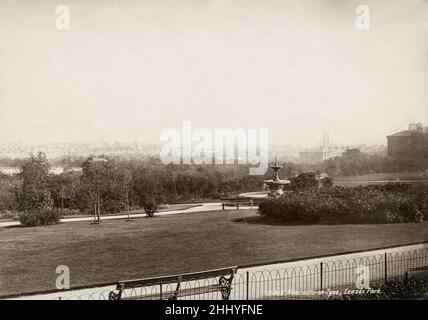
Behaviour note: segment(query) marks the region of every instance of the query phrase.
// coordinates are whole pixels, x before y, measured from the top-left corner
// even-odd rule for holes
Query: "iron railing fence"
[[[229,300],[277,299],[322,299],[326,294],[346,290],[351,290],[361,287],[375,287],[384,283],[391,279],[405,277],[411,272],[418,269],[424,277],[428,277],[428,247],[420,249],[402,252],[387,252],[375,255],[338,259],[326,258],[321,262],[314,264],[304,264],[304,261],[295,261],[288,263],[270,264],[254,267],[239,267],[232,281]],[[219,277],[210,278],[181,282],[180,290],[191,294],[176,297],[180,300],[219,300],[223,298],[220,290],[209,291],[202,289],[219,284]],[[176,283],[161,284],[124,290],[122,294],[122,299],[169,299],[177,289]],[[91,288],[76,292],[59,292],[55,299],[86,300],[108,300],[110,292],[115,291],[115,285],[96,289]]]

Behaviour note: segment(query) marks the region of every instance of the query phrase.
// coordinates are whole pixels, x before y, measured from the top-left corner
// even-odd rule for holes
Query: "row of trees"
[[[50,167],[49,162],[44,153],[39,153],[25,161],[21,168],[21,172],[13,176],[0,175],[0,211],[12,211],[21,212],[26,219],[32,223],[41,224],[32,220],[37,214],[41,220],[44,215],[54,216],[52,210],[58,211],[59,215],[78,213],[91,213],[99,220],[102,213],[112,213],[142,207],[149,216],[153,215],[159,204],[206,200],[210,198],[217,198],[225,194],[259,190],[263,183],[263,177],[249,176],[247,167],[232,165],[223,166],[207,165],[203,166],[177,165],[164,165],[158,160],[154,159],[138,161],[133,160],[129,161],[104,158],[89,158],[83,163],[82,171],[78,172],[66,167],[63,173],[58,175],[50,174]],[[31,217],[32,212],[36,213]]]
[[[331,176],[352,176],[375,173],[415,172],[416,171],[422,171],[428,168],[428,157],[393,157],[377,154],[379,155],[372,155],[366,154],[357,149],[348,149],[342,156],[331,159],[315,164],[309,166],[306,168],[314,171],[326,173]]]
[[[264,176],[249,176],[247,166],[239,165],[163,165],[158,159],[140,160],[122,160],[115,158],[88,158],[83,161],[81,173],[66,167],[61,175],[49,174],[50,164],[43,152],[21,162],[21,173],[11,176],[0,174],[0,213],[8,212],[28,212],[58,209],[61,215],[76,213],[92,213],[99,219],[102,213],[112,213],[142,206],[149,215],[153,215],[159,203],[177,203],[217,199],[223,195],[260,190],[265,179],[273,173],[269,172]],[[394,158],[367,155],[357,150],[348,150],[343,156],[311,165],[291,163],[282,163],[281,177],[292,178],[303,172],[326,173],[331,176],[348,176],[368,173],[421,170],[428,168],[426,160]],[[301,176],[302,183],[305,176]]]

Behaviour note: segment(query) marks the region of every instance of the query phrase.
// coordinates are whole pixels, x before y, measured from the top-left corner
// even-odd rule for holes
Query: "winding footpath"
[[[169,210],[164,210],[155,214],[158,216],[170,215],[175,214],[180,214],[196,212],[201,212],[221,210],[223,205],[219,202],[213,203],[202,203],[187,209]],[[86,221],[90,222],[95,219],[92,217],[87,216],[83,217],[76,217],[74,218],[70,217],[64,218],[60,220],[61,223],[82,222]],[[101,216],[101,221],[106,220],[126,219],[128,218],[128,213],[112,215]],[[0,227],[9,227],[18,226],[21,224],[17,221],[7,221],[5,222],[0,222]],[[138,218],[146,218],[144,211],[140,211],[137,213],[133,213],[129,214],[129,217],[133,219]],[[250,209],[250,207],[240,206],[240,209]]]

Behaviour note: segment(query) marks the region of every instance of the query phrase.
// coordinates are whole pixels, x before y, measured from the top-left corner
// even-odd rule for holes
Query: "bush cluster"
[[[81,212],[79,210],[75,209],[63,208],[65,209],[58,209],[60,212],[62,217],[67,216],[73,216],[81,214]]]
[[[56,209],[45,208],[37,210],[30,211],[24,211],[19,214],[19,218],[21,225],[26,226],[38,226],[45,225],[58,224],[60,220],[61,215],[60,210]]]
[[[142,206],[143,206],[144,209],[147,216],[149,217],[153,217],[159,206],[159,202],[155,199],[151,197],[148,197],[144,202]]]
[[[381,285],[376,285],[371,289],[380,289],[380,293],[372,294],[371,293],[354,295],[350,294],[343,294],[339,296],[332,296],[326,299],[337,300],[337,299],[344,300],[375,300],[379,299],[383,300],[388,299],[428,299],[428,278],[424,277],[417,277],[409,279],[404,279],[398,278],[389,280],[388,282]]]
[[[391,223],[422,222],[428,215],[428,191],[422,189],[416,190],[405,184],[389,184],[378,186],[361,186],[349,188],[340,187],[318,188],[286,192],[280,197],[266,199],[259,204],[259,212],[262,216],[289,223]]]
[[[2,210],[4,211],[0,211],[0,219],[15,219],[17,215],[17,212],[6,210]]]

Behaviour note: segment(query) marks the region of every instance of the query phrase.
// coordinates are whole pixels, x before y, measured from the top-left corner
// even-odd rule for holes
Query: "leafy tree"
[[[22,184],[18,193],[19,211],[27,211],[45,209],[53,207],[53,203],[49,189],[48,182],[50,166],[45,154],[40,151],[37,156],[33,156],[24,163],[19,174],[19,175],[22,180]]]
[[[103,203],[103,208],[108,212],[116,212],[121,211],[124,209],[129,210],[130,202],[131,197],[130,192],[131,177],[130,172],[126,167],[122,166],[115,161],[111,161],[107,172],[108,176],[105,182],[105,189],[102,195]]]
[[[83,164],[82,173],[81,179],[83,184],[86,188],[86,191],[90,198],[93,205],[96,221],[100,222],[101,208],[102,194],[107,190],[108,186],[107,181],[109,174],[109,164],[106,159],[89,157]]]
[[[7,211],[13,211],[17,210],[18,205],[16,200],[15,193],[15,187],[17,183],[17,178],[9,176],[5,174],[0,173],[0,213]]]
[[[50,166],[45,154],[40,151],[36,156],[32,156],[27,160],[24,163],[19,174],[21,181],[21,183],[17,191],[17,195],[20,213],[19,217],[22,225],[27,226],[46,225],[59,223],[60,215],[58,211],[53,208],[54,205],[49,188],[49,174]]]
[[[90,157],[84,162],[81,179],[82,185],[91,202],[94,209],[94,214],[98,222],[100,219],[101,211],[112,212],[117,212],[129,207],[130,199],[130,189],[131,179],[130,172],[126,167],[114,160],[109,160],[102,158],[96,158]]]
[[[163,201],[162,193],[161,174],[160,170],[156,167],[152,165],[143,165],[136,169],[133,173],[133,179],[132,183],[133,189],[138,198],[140,204],[144,209],[148,217],[153,217],[158,208],[159,204]]]
[[[80,173],[65,170],[64,173],[57,175],[52,175],[49,182],[49,187],[54,204],[55,208],[68,209],[75,209],[79,208],[79,201],[82,200],[79,194],[81,192],[80,181]]]

